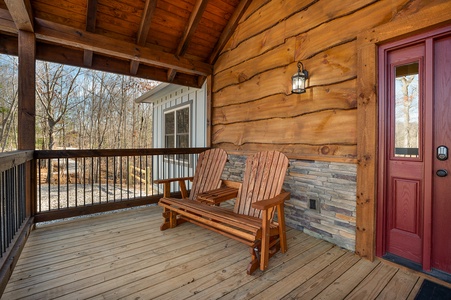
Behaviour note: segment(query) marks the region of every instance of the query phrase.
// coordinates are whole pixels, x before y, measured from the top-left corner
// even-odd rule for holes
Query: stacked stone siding
[[[285,181],[284,188],[291,193],[291,199],[286,202],[285,209],[286,222],[288,226],[302,230],[306,233],[326,240],[350,250],[355,251],[356,199],[356,165],[344,163],[297,160],[290,160],[290,164]],[[244,156],[230,155],[223,174],[223,178],[241,182],[246,158]],[[310,200],[316,203],[316,209],[310,209]]]

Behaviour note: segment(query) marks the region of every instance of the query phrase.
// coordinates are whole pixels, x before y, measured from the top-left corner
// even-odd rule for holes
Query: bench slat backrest
[[[261,211],[251,207],[251,203],[258,201],[272,198],[281,193],[282,188],[289,162],[287,157],[283,154],[277,151],[264,151],[248,157],[246,161],[245,171],[242,185],[237,197],[234,208],[234,212],[237,213],[261,218]]]
[[[225,164],[227,161],[227,154],[224,150],[219,148],[207,150],[199,154],[191,190],[189,195],[189,199],[194,200],[196,199],[198,194],[200,193],[219,188],[221,183],[221,177]]]

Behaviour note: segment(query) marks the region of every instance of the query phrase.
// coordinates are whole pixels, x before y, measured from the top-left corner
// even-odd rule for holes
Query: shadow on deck
[[[160,232],[159,227],[162,220],[160,206],[148,206],[96,216],[42,225],[32,232],[2,298],[7,299],[164,299],[233,299],[292,299],[296,298],[303,299],[413,299],[425,277],[421,274],[380,261],[370,262],[336,246],[293,229],[287,231],[289,251],[285,254],[278,253],[271,260],[267,272],[256,271],[251,277],[245,273],[250,257],[247,246],[200,227],[187,223],[173,229]]]

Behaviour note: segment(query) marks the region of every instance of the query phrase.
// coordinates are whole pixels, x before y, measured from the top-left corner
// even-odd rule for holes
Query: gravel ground
[[[38,190],[37,196],[38,198],[38,212],[42,212],[73,207],[97,204],[109,202],[120,201],[124,199],[154,195],[159,194],[156,189],[151,190],[146,194],[146,190],[140,190],[140,186],[134,187],[129,185],[129,189],[119,186],[101,184],[85,184],[87,185],[77,184],[61,185],[58,190],[58,185],[53,185],[49,186],[43,183]]]

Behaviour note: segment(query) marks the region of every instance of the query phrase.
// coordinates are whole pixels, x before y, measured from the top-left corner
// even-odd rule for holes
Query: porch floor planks
[[[352,253],[293,229],[287,229],[288,253],[277,253],[270,261],[268,270],[264,272],[258,270],[250,277],[245,271],[250,259],[248,247],[231,239],[189,223],[162,232],[158,229],[162,220],[160,207],[152,206],[39,226],[32,232],[11,278],[1,299],[138,299],[217,299],[252,299],[413,299],[426,275],[377,260],[372,262],[359,258]]]

